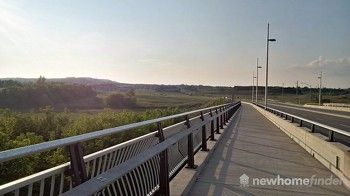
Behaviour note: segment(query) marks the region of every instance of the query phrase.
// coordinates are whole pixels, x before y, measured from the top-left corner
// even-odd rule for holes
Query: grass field
[[[145,93],[141,94],[137,94],[136,96],[137,100],[137,104],[142,107],[149,108],[155,108],[174,107],[194,107],[208,103],[218,99],[218,97],[200,96],[194,96],[176,93]]]

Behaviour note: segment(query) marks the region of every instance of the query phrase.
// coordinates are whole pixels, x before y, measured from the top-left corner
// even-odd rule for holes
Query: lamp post
[[[300,103],[299,94],[299,90],[298,81],[296,83],[296,95],[298,103],[299,105]]]
[[[261,68],[262,68],[262,67],[258,65],[259,59],[258,57],[257,60],[257,66],[256,64],[257,68],[256,85],[256,103],[258,103],[258,69]]]
[[[282,103],[284,100],[284,83],[282,83]]]
[[[319,104],[321,107],[322,103],[322,93],[321,95],[322,91],[321,93],[322,85],[322,72],[320,72],[320,74],[318,78],[320,80],[319,87]]]
[[[266,78],[264,79],[266,79],[265,83],[266,81],[265,86],[265,110],[267,106],[267,101],[268,85],[268,65],[269,49],[269,42],[274,42],[277,40],[275,39],[271,39],[269,36],[269,24],[268,22],[267,33],[267,49],[266,64]]]
[[[254,73],[253,71],[253,75],[252,86],[252,104],[254,101],[254,79],[256,78],[254,74]]]

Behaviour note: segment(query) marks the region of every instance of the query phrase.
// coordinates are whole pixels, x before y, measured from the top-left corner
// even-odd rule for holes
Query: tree
[[[37,85],[41,86],[45,85],[46,79],[44,76],[40,76],[36,82]]]

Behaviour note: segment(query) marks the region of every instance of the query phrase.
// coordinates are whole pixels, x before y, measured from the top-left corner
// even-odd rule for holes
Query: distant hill
[[[119,82],[115,82],[111,80],[103,79],[98,79],[87,77],[69,77],[65,78],[46,78],[47,83],[48,82],[52,82],[65,83],[71,84],[90,85],[111,84],[116,84]],[[37,81],[39,79],[37,78],[0,78],[0,80],[11,80],[16,81],[22,83],[32,83]]]
[[[151,84],[136,84],[120,83],[115,81],[104,79],[100,79],[85,77],[69,77],[65,78],[50,78],[45,80],[48,82],[69,84],[72,85],[81,85],[88,86],[98,93],[109,92],[113,91],[122,92],[126,92],[132,89],[136,91],[148,92],[171,93],[178,93],[190,95],[210,95],[229,96],[233,94],[238,95],[250,95],[252,87],[250,86],[237,86],[233,87],[217,86],[191,85],[173,85]],[[345,95],[350,93],[350,89],[343,89],[325,88],[322,92],[334,95]],[[13,80],[22,83],[33,83],[37,81],[37,78],[0,78],[0,81],[9,80]],[[269,87],[269,93],[278,95],[281,94],[281,87],[277,86],[272,86],[274,87]],[[284,87],[284,94],[295,94],[297,90],[293,87]],[[305,94],[309,93],[310,89],[308,87],[299,88],[299,94]],[[259,92],[262,93],[264,92],[264,86],[259,86]],[[312,88],[312,92],[317,92],[317,88]]]

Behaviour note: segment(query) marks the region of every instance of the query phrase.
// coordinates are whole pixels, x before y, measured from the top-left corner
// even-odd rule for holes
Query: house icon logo
[[[239,177],[240,181],[240,186],[243,187],[248,187],[249,185],[249,176],[245,175],[247,174],[243,174]]]

